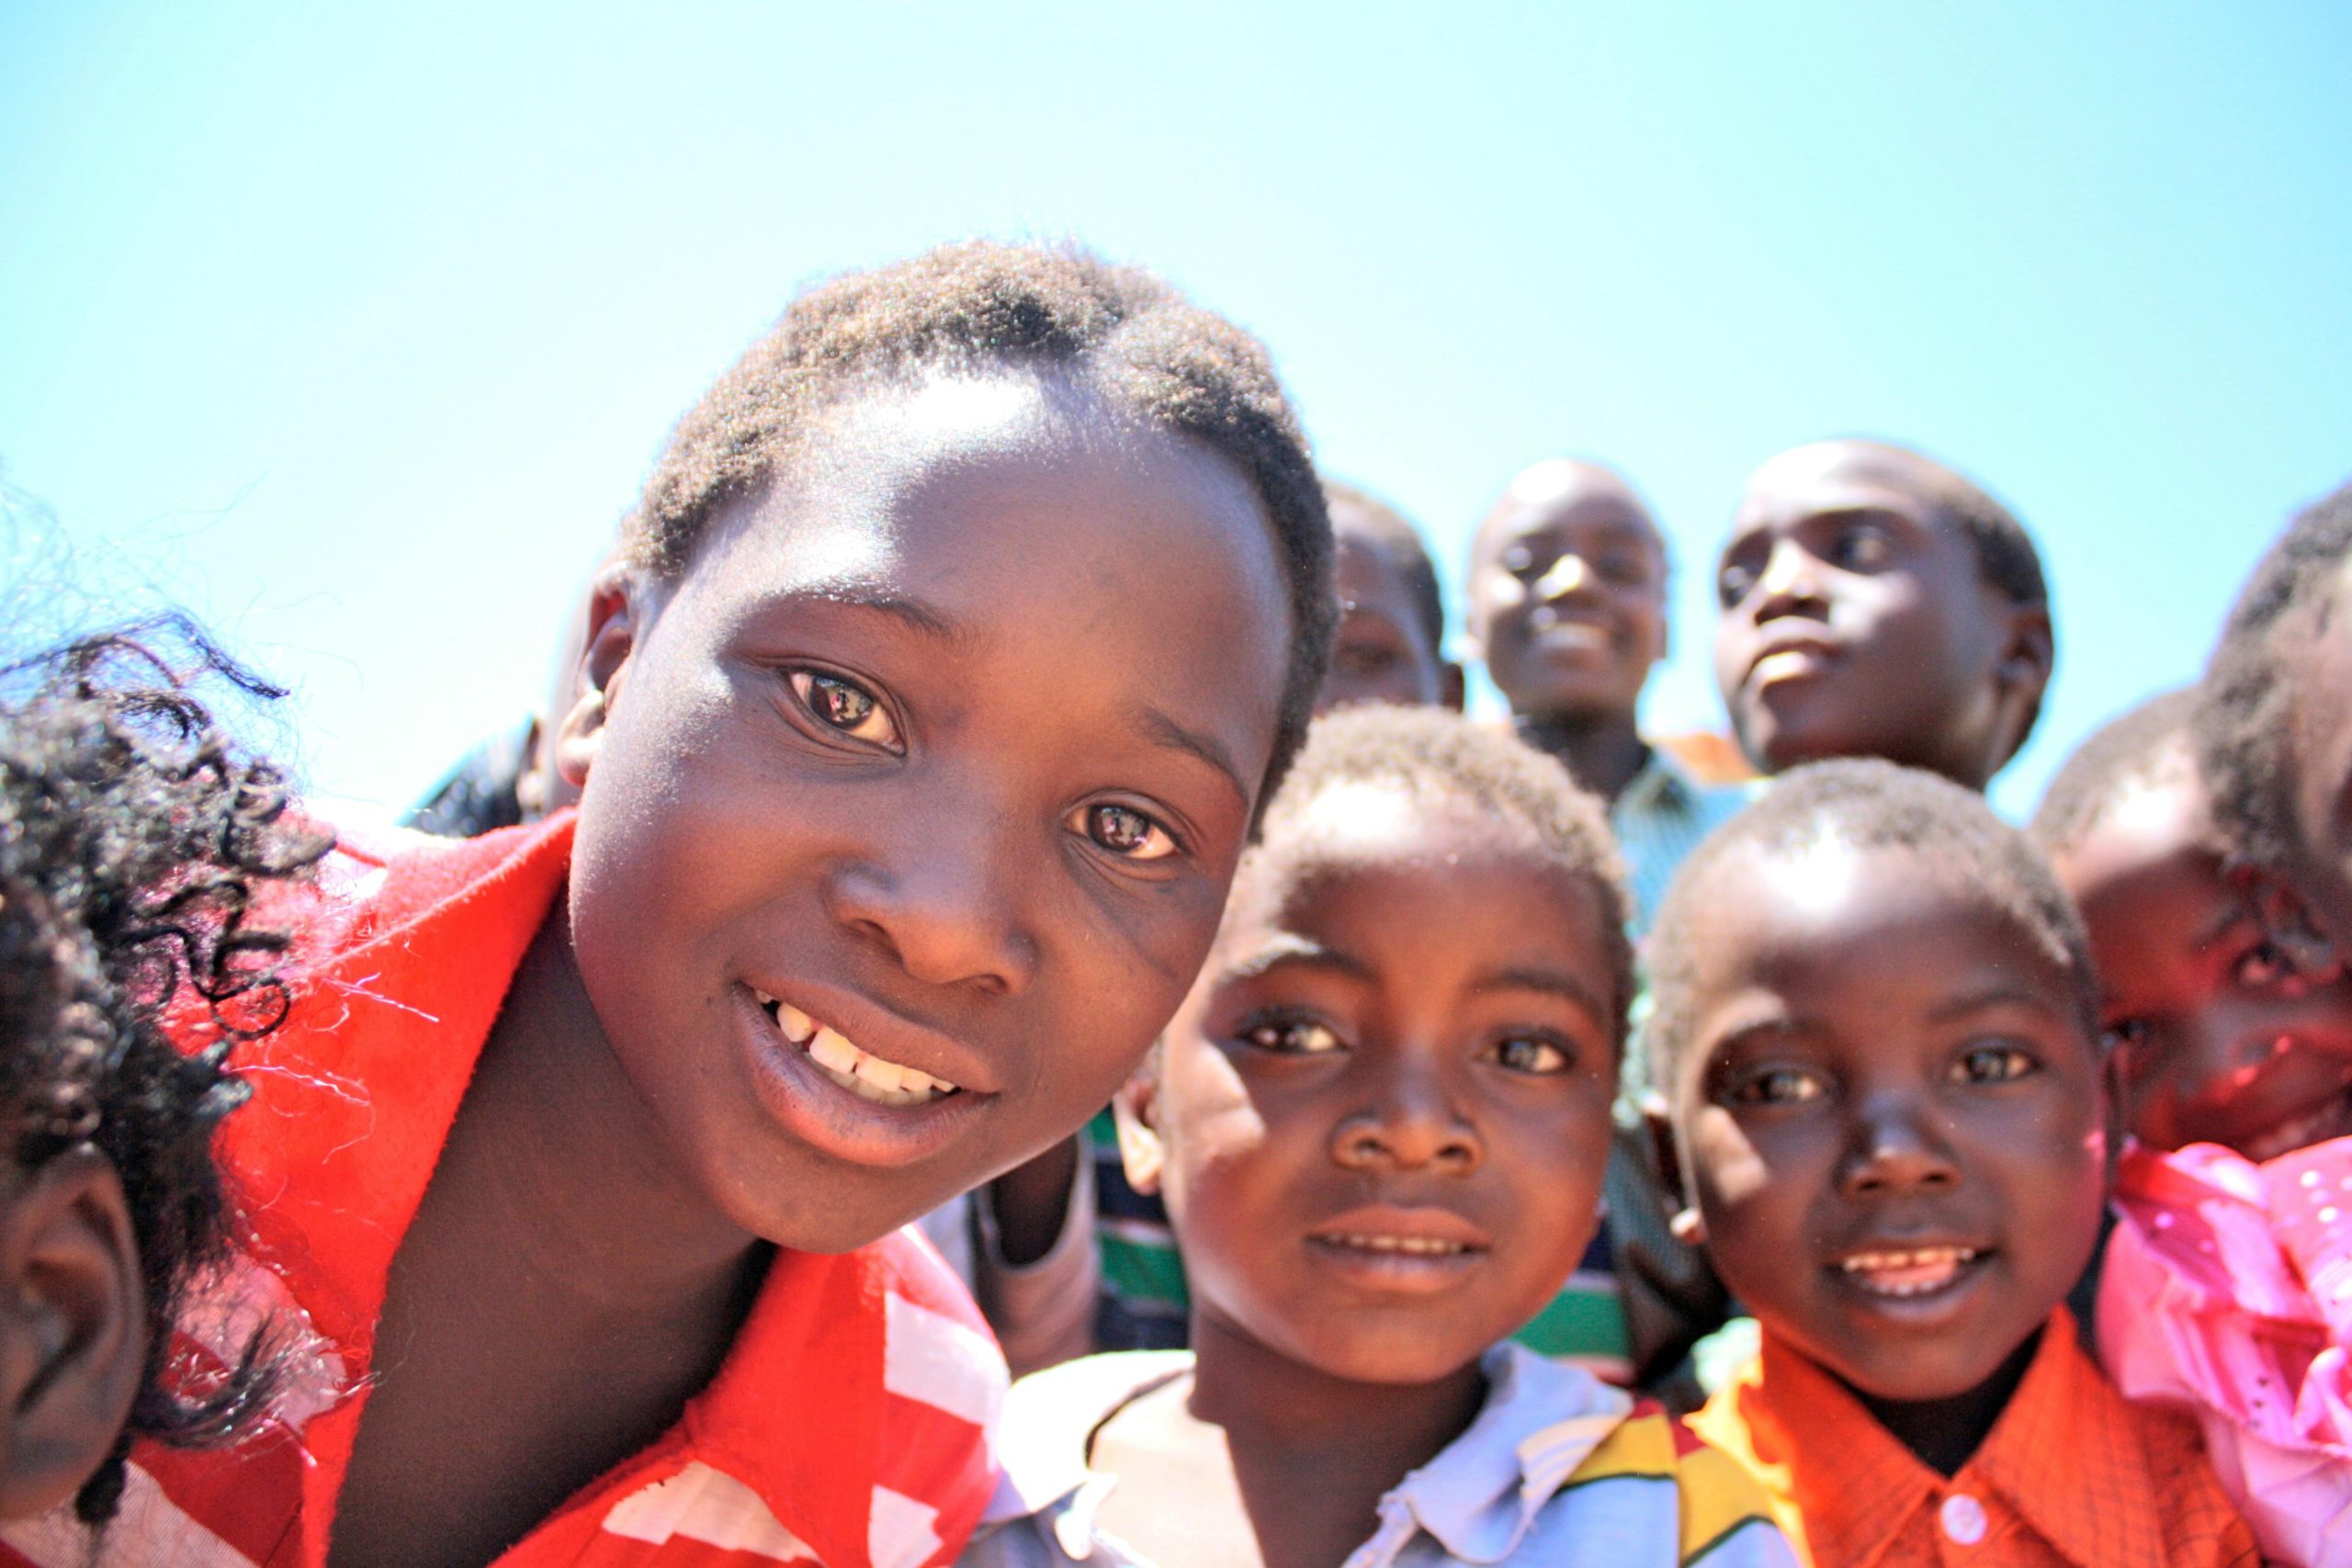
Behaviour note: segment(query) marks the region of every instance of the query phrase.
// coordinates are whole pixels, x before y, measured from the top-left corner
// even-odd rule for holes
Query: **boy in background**
[[[1804,762],[1836,757],[1876,757],[1936,773],[1979,793],[2024,743],[2032,729],[2053,662],[2048,590],[2034,546],[2014,515],[1967,478],[1916,451],[1875,440],[1838,439],[1801,446],[1770,458],[1750,479],[1719,562],[1715,669],[1724,701],[1740,744],[1759,771],[1773,775]]]

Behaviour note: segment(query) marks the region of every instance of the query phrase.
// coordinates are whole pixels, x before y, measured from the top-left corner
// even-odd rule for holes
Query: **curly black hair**
[[[1081,249],[973,242],[942,247],[890,266],[842,274],[805,291],[680,422],[622,530],[631,563],[667,577],[684,572],[716,513],[728,502],[759,493],[788,462],[822,412],[863,392],[915,382],[929,375],[990,371],[1069,376],[1150,425],[1200,441],[1247,477],[1262,503],[1287,581],[1292,650],[1276,739],[1262,791],[1272,792],[1302,738],[1328,663],[1337,616],[1328,513],[1304,434],[1260,343],[1144,270],[1109,265]]]
[[[277,1027],[290,1002],[280,971],[289,936],[254,921],[257,899],[306,877],[334,840],[296,817],[282,773],[231,742],[198,694],[210,682],[265,701],[284,694],[229,660],[183,617],[167,616],[76,641],[0,670],[0,1116],[9,1119],[15,1160],[28,1169],[84,1145],[100,1150],[117,1169],[137,1235],[149,1327],[146,1368],[128,1426],[105,1466],[77,1492],[76,1512],[94,1525],[111,1517],[125,1481],[124,1460],[134,1436],[187,1447],[231,1441],[264,1409],[277,1377],[278,1337],[265,1324],[220,1376],[184,1376],[173,1361],[173,1334],[194,1280],[229,1258],[232,1223],[211,1147],[216,1128],[248,1092],[228,1066],[231,1050]]]
[[[2056,856],[2077,847],[2104,818],[2109,807],[2134,785],[2169,783],[2176,774],[2193,775],[2188,735],[2199,695],[2196,687],[2175,689],[2152,697],[2103,726],[2077,748],[2056,773],[2027,829],[2029,838],[2045,855]]]
[[[1424,539],[1413,523],[1389,503],[1355,485],[1326,479],[1323,489],[1336,531],[1354,535],[1375,549],[1389,562],[1410,596],[1433,660],[1444,658],[1445,615],[1439,577]]]
[[[1895,847],[1938,863],[2016,922],[2068,978],[2085,1038],[2097,1039],[2098,995],[2086,934],[2078,913],[2046,863],[2021,833],[1995,816],[1981,795],[1937,774],[1877,759],[1848,758],[1805,764],[1776,778],[1769,790],[1713,831],[1679,866],[1664,897],[1645,945],[1652,1011],[1642,1031],[1655,1084],[1671,1085],[1695,1021],[1691,1015],[1700,962],[1699,935],[1707,910],[1740,897],[1718,874],[1747,856],[1747,868],[1772,874],[1774,861],[1826,840],[1859,850]]]
[[[1294,767],[1267,809],[1261,843],[1248,852],[1236,874],[1228,918],[1243,908],[1252,887],[1303,850],[1312,852],[1317,834],[1301,824],[1319,799],[1332,788],[1369,784],[1400,789],[1425,809],[1455,801],[1524,840],[1532,852],[1592,890],[1600,912],[1601,945],[1612,984],[1613,1049],[1622,1051],[1635,980],[1627,922],[1631,904],[1620,854],[1600,800],[1577,784],[1560,763],[1498,728],[1441,708],[1372,704],[1338,709],[1315,720]]]
[[[2352,483],[2348,483],[2299,513],[2258,563],[2231,611],[2206,671],[2190,730],[2214,817],[2237,854],[2257,864],[2281,868],[2291,861],[2295,840],[2290,805],[2292,785],[2291,718],[2297,686],[2287,667],[2292,649],[2284,633],[2289,622],[2309,620],[2304,635],[2316,635],[2337,607],[2335,591],[2352,549]]]

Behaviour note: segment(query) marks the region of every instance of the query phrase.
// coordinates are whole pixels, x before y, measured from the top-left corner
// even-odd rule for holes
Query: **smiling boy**
[[[2038,856],[1963,788],[1881,761],[1846,761],[1795,770],[1685,863],[1657,925],[1649,1033],[1692,1206],[1679,1220],[1762,1326],[1762,1352],[1692,1423],[1703,1437],[1744,1459],[1772,1495],[1781,1523],[1813,1562],[1897,1565],[1976,1560],[2007,1564],[2252,1563],[2253,1540],[2209,1471],[2194,1425],[2177,1415],[2127,1405],[2080,1348],[2062,1301],[2089,1258],[2099,1230],[2109,1148],[2093,977],[2077,918]]]
[[[1006,1412],[1007,1495],[967,1567],[1247,1568],[1526,1563],[1735,1564],[1788,1561],[1746,1479],[1648,1404],[1504,1338],[1551,1297],[1591,1235],[1612,1132],[1611,1105],[1631,978],[1622,886],[1600,813],[1545,758],[1436,710],[1368,708],[1321,719],[1247,863],[1210,959],[1148,1067],[1121,1100],[1121,1143],[1136,1186],[1164,1190],[1192,1277],[1192,1349],[1098,1356],[1023,1380]]]
[[[276,1440],[198,1468],[139,1459],[135,1520],[97,1543],[98,1561],[174,1560],[201,1539],[218,1563],[801,1563],[910,1568],[951,1559],[994,1482],[987,1432],[1003,1377],[967,1301],[930,1253],[894,1229],[1070,1132],[1112,1093],[1181,998],[1208,943],[1258,805],[1306,727],[1332,623],[1328,522],[1306,447],[1257,344],[1147,276],[1070,253],[970,244],[821,286],[798,300],[679,426],[593,600],[579,698],[560,727],[557,764],[583,790],[579,810],[525,832],[350,854],[314,991],[254,1066],[255,1102],[224,1151],[252,1207],[256,1252],[329,1351]]]
[[[1913,450],[1874,440],[1839,439],[1798,447],[1770,459],[1750,479],[1717,566],[1716,676],[1734,730],[1749,759],[1767,774],[1831,757],[1877,757],[1930,771],[1980,792],[2030,734],[2052,669],[2053,647],[2048,592],[2034,546],[2013,514],[1966,477]]]

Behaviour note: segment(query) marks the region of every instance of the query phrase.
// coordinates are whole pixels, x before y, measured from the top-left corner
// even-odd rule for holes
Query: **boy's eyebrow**
[[[1939,1023],[1972,1013],[2000,1006],[2016,1006],[2047,1013],[2052,1010],[2047,999],[2032,992],[2004,980],[1997,980],[1979,988],[1964,992],[1934,1007],[1928,1015],[1929,1022]]]
[[[1216,772],[1229,786],[1246,810],[1250,797],[1229,751],[1215,737],[1189,729],[1158,707],[1147,705],[1138,711],[1138,723],[1159,743],[1193,756]]]
[[[936,641],[958,645],[969,642],[964,628],[942,612],[876,580],[845,576],[806,585],[798,591],[804,595],[835,604],[876,611],[890,616],[915,631]]]
[[[1508,990],[1532,991],[1562,998],[1585,1009],[1597,1018],[1604,1018],[1609,1009],[1577,977],[1565,972],[1542,968],[1512,967],[1492,973],[1481,979],[1473,989],[1479,992]]]
[[[1329,969],[1366,981],[1375,978],[1372,966],[1357,958],[1293,932],[1276,932],[1249,953],[1224,966],[1218,975],[1220,984],[1254,980],[1282,968],[1296,965]]]

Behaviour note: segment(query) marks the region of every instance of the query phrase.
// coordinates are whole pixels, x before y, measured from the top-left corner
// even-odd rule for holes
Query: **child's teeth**
[[[1379,1252],[1394,1252],[1432,1256],[1455,1254],[1466,1250],[1461,1244],[1435,1237],[1386,1235],[1348,1234],[1336,1237],[1342,1245],[1357,1249]]]
[[[842,1036],[829,1027],[820,1027],[806,1043],[810,1055],[821,1065],[840,1073],[847,1074],[854,1071],[861,1053]]]
[[[781,1031],[797,1044],[806,1044],[809,1043],[816,1030],[814,1021],[799,1010],[787,1004],[780,1004],[775,1010]]]
[[[1885,1295],[1905,1296],[1917,1294],[1951,1282],[1962,1266],[1976,1258],[1977,1250],[1967,1247],[1939,1247],[1915,1249],[1894,1249],[1854,1255],[1840,1261],[1841,1270],[1867,1289]]]
[[[904,1066],[865,1052],[831,1027],[819,1025],[793,1008],[781,1008],[779,1021],[789,1036],[797,1026],[806,1037],[801,1041],[809,1055],[833,1082],[865,1099],[892,1106],[915,1105],[957,1092],[956,1086],[915,1068]]]

